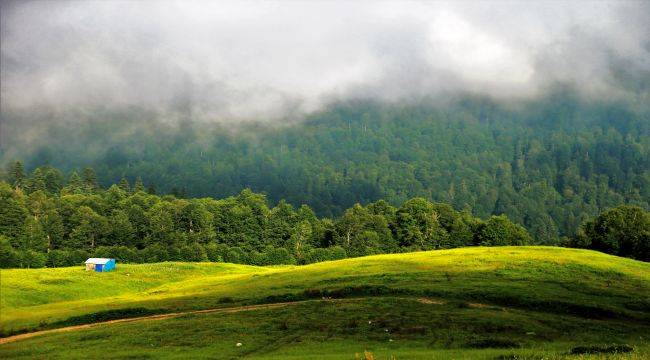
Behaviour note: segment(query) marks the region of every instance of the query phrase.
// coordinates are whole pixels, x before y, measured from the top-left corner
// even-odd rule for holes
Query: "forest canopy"
[[[106,188],[124,177],[133,184],[138,177],[159,193],[170,193],[180,197],[202,197],[225,198],[236,195],[246,188],[265,195],[272,204],[283,199],[294,206],[307,205],[320,217],[338,217],[357,203],[367,205],[382,199],[395,207],[416,196],[447,204],[481,218],[504,214],[515,223],[523,225],[539,243],[552,245],[577,234],[581,224],[608,208],[628,204],[650,210],[650,111],[640,102],[607,101],[591,102],[580,97],[569,88],[560,87],[542,98],[509,104],[475,96],[456,97],[445,101],[400,106],[360,101],[335,104],[292,125],[259,122],[243,123],[236,126],[195,119],[191,113],[177,113],[174,121],[164,122],[159,114],[137,109],[101,109],[22,114],[4,112],[5,165],[20,158],[29,173],[41,165],[55,166],[67,173],[89,166],[95,168],[97,181]]]
[[[80,175],[73,171],[66,183],[57,169],[49,167],[38,167],[30,177],[24,175],[21,163],[16,162],[9,173],[9,183],[0,181],[0,261],[3,267],[33,267],[74,265],[89,256],[112,257],[125,262],[152,262],[172,260],[195,261],[223,261],[261,265],[307,263],[365,255],[477,245],[523,245],[532,243],[532,239],[524,228],[513,223],[504,216],[494,216],[485,221],[474,217],[466,211],[458,212],[449,205],[431,202],[422,198],[412,198],[397,208],[382,200],[363,206],[357,203],[335,219],[318,218],[309,206],[303,205],[297,209],[283,200],[270,208],[265,196],[246,189],[235,196],[217,200],[210,198],[184,199],[169,195],[159,196],[147,191],[139,179],[132,187],[126,179],[104,190],[99,186],[93,170],[87,167]]]
[[[336,218],[319,218],[307,204],[296,208],[283,200],[270,207],[265,195],[246,189],[235,196],[217,200],[212,198],[185,199],[170,195],[156,195],[151,187],[147,190],[139,178],[132,186],[126,178],[104,190],[100,187],[93,169],[85,168],[82,173],[72,172],[67,182],[56,168],[40,167],[27,177],[20,162],[15,162],[8,172],[7,182],[0,182],[0,263],[2,267],[24,267],[65,266],[78,264],[90,256],[115,258],[123,262],[196,261],[222,261],[260,265],[279,264],[305,264],[322,261],[375,254],[474,246],[526,245],[539,243],[523,227],[512,222],[505,215],[491,216],[486,220],[475,217],[467,210],[457,211],[449,204],[431,202],[423,198],[411,198],[396,208],[382,199],[366,205],[355,204]],[[650,213],[638,207],[623,206],[606,212],[596,219],[584,224],[578,236],[566,241],[565,245],[591,248],[614,254],[647,260],[650,240]]]

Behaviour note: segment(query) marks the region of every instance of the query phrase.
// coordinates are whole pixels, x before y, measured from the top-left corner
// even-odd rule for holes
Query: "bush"
[[[208,257],[212,256],[213,258],[218,259],[222,259],[218,261],[226,262],[227,255],[230,250],[230,249],[226,244],[220,243],[212,243],[214,244],[210,244],[210,253],[206,247],[206,252],[208,252]]]
[[[314,248],[316,249],[312,249],[306,254],[305,259],[305,263],[307,264],[319,262],[326,261],[330,260],[332,256],[330,249],[322,248]]]
[[[141,259],[140,255],[136,249],[131,248],[124,246],[110,246],[108,247],[99,247],[95,250],[94,255],[96,257],[108,258],[112,258],[119,262],[124,263],[140,263]]]
[[[619,354],[633,352],[634,348],[628,345],[611,345],[609,346],[583,346],[575,347],[571,350],[570,354],[574,355],[593,354]]]
[[[336,246],[329,248],[330,254],[330,260],[338,260],[347,258],[347,254],[345,250],[345,249],[340,246]]]
[[[49,267],[61,267],[73,265],[70,262],[70,257],[67,251],[59,250],[52,250],[47,254],[47,258],[46,265]]]
[[[169,255],[167,251],[164,247],[159,244],[154,244],[147,247],[140,251],[140,257],[141,261],[149,263],[169,261]]]
[[[480,349],[495,348],[514,348],[519,347],[519,344],[511,340],[507,339],[492,338],[483,339],[474,341],[467,344],[468,348]]]
[[[233,248],[229,248],[224,259],[225,262],[233,263],[237,263],[241,264],[246,263],[247,257],[245,251],[238,247],[231,247]]]
[[[0,235],[0,268],[12,268],[19,267],[20,262],[20,258],[18,253],[12,247],[8,238],[4,236]]]
[[[80,265],[82,264],[90,257],[88,252],[87,251],[78,249],[79,250],[74,250],[69,252],[69,257],[68,264],[72,266],[76,265]]]
[[[37,252],[30,250],[18,252],[20,266],[24,268],[40,268],[45,267],[47,259],[46,255],[43,253]]]
[[[182,246],[180,249],[180,256],[182,261],[186,261],[197,262],[207,261],[208,259],[206,252],[203,246],[197,243],[193,243],[188,245]]]
[[[154,315],[166,312],[165,310],[161,309],[135,308],[126,308],[122,309],[118,309],[108,310],[92,313],[71,317],[60,321],[54,322],[49,326],[53,328],[85,324],[89,324],[108,321],[118,319],[131,318]]]
[[[180,249],[177,247],[172,245],[172,246],[167,247],[168,259],[168,260],[173,261],[183,261]]]
[[[223,262],[223,260],[222,249],[215,243],[210,243],[205,246],[205,248],[206,254],[209,261],[216,262]]]
[[[639,207],[624,205],[605,211],[596,218],[583,224],[578,235],[574,239],[574,246],[585,247],[599,251],[620,256],[633,258],[644,261],[650,261],[650,212],[646,211]]]
[[[479,226],[475,241],[478,245],[485,246],[497,246],[520,245],[526,245],[532,243],[532,238],[522,226],[513,223],[504,215],[493,216],[486,222]]]
[[[249,253],[247,264],[260,266],[267,265],[267,261],[266,254],[258,252],[259,251],[253,251]]]
[[[296,264],[296,259],[292,256],[288,250],[284,248],[279,248],[269,247],[265,249],[265,255],[266,261],[265,265],[270,265],[291,264]]]

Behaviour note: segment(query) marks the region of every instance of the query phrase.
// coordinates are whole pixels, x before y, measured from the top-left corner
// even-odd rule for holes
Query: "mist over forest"
[[[603,99],[636,95],[647,92],[650,50],[648,16],[650,5],[645,1],[597,2],[407,2],[356,2],[352,4],[330,1],[304,3],[167,1],[146,3],[127,1],[79,1],[35,2],[7,1],[2,4],[2,111],[44,109],[55,111],[100,108],[116,109],[134,106],[157,111],[168,121],[174,120],[170,113],[179,112],[196,120],[238,123],[244,120],[282,122],[284,118],[320,110],[333,102],[359,98],[401,103],[463,92],[477,93],[500,99],[518,99],[539,96],[559,82],[573,84],[582,95]]]
[[[8,2],[2,2],[0,163],[4,166],[20,159],[29,171],[47,164],[62,169],[65,175],[88,166],[94,168],[101,183],[107,187],[124,177],[132,183],[139,177],[159,193],[172,193],[180,197],[228,197],[246,188],[265,193],[273,204],[284,198],[293,205],[309,204],[319,216],[337,216],[357,202],[365,204],[384,198],[395,206],[414,196],[445,202],[481,217],[504,214],[529,230],[538,243],[556,243],[560,237],[574,235],[581,223],[607,208],[626,203],[650,208],[650,3],[642,1],[608,2],[478,2],[353,2],[341,13],[342,2],[277,3],[239,2]]]

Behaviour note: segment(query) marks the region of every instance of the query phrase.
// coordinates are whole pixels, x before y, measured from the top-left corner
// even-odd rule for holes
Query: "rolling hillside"
[[[259,267],[216,263],[163,263],[147,265],[120,265],[114,273],[86,273],[80,267],[30,270],[2,270],[1,324],[4,335],[130,317],[175,313],[172,317],[101,325],[64,333],[53,333],[0,345],[1,357],[83,357],[102,347],[140,356],[179,358],[191,354],[196,357],[305,358],[300,354],[330,354],[331,358],[352,357],[368,349],[378,356],[396,355],[400,358],[430,358],[432,354],[462,358],[491,358],[506,354],[544,354],[562,356],[578,345],[624,343],[636,347],[633,356],[648,354],[646,335],[650,330],[650,264],[590,251],[545,247],[504,247],[500,248],[471,248],[403,254],[381,255],[300,266]],[[274,303],[274,307],[241,307]],[[201,309],[212,309],[204,313],[185,313]]]

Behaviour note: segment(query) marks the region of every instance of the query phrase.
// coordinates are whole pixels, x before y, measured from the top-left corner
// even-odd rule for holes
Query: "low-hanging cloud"
[[[626,92],[612,66],[623,66],[626,71],[650,72],[650,2],[629,2],[370,2],[316,1],[292,2],[119,1],[35,1],[2,3],[1,53],[2,107],[11,111],[45,107],[59,109],[94,106],[116,107],[135,106],[156,110],[181,109],[200,119],[269,119],[316,110],[331,101],[352,98],[369,98],[393,102],[461,91],[482,93],[497,97],[531,97],[555,82],[570,82],[587,95],[602,96]]]

